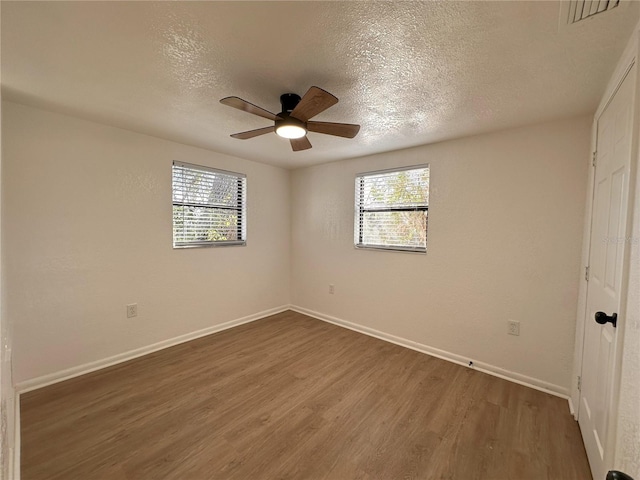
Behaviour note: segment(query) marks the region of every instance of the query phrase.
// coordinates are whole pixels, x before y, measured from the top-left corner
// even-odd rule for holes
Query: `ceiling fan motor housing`
[[[287,93],[280,96],[280,100],[282,107],[282,113],[286,112],[288,113],[292,111],[297,105],[300,102],[301,98],[299,95],[291,93]]]

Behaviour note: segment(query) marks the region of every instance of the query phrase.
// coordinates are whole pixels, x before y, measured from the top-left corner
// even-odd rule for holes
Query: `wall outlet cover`
[[[126,307],[127,314],[127,318],[137,317],[137,304],[128,304]]]
[[[507,322],[508,326],[508,332],[506,332],[510,335],[519,336],[520,334],[520,322],[510,320]]]

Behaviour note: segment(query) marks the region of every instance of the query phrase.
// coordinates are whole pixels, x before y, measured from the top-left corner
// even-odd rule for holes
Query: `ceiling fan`
[[[355,138],[361,126],[353,124],[310,121],[311,118],[339,102],[338,98],[326,91],[313,85],[301,99],[297,94],[289,93],[281,95],[280,100],[283,109],[279,114],[274,114],[243,99],[233,96],[224,98],[219,101],[223,104],[274,121],[274,125],[262,128],[234,134],[230,137],[244,140],[268,133],[274,132],[280,136],[290,140],[293,151],[299,151],[313,148],[306,136],[307,132],[313,132],[349,138]]]

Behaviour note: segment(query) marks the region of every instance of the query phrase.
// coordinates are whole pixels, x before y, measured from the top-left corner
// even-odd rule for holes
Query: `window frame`
[[[399,173],[405,171],[423,169],[427,169],[429,173],[429,186],[431,178],[430,164],[426,163],[424,164],[414,165],[359,173],[355,175],[355,184],[356,188],[355,195],[354,243],[354,248],[365,250],[393,251],[397,252],[426,254],[427,248],[428,218],[429,200],[426,205],[411,207],[396,207],[392,206],[386,207],[368,208],[364,208],[364,186],[365,178],[369,176],[374,176],[382,174]],[[425,247],[417,247],[389,245],[367,244],[363,243],[363,221],[364,213],[369,212],[393,212],[395,211],[424,211],[427,215],[427,222],[425,234]]]
[[[172,196],[172,242],[174,250],[175,249],[210,247],[240,246],[246,246],[247,204],[247,178],[246,174],[200,165],[174,160],[172,164],[171,176],[172,186],[171,190]],[[175,206],[186,206],[224,210],[228,210],[238,212],[238,218],[237,233],[239,240],[205,240],[185,242],[176,242],[173,210]],[[179,202],[174,199],[174,175],[176,167],[206,172],[210,172],[235,177],[237,181],[237,194],[239,207],[231,207],[227,205],[186,202]]]

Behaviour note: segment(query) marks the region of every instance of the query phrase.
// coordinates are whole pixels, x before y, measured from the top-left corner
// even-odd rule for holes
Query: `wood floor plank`
[[[516,480],[566,479],[587,480],[591,478],[578,426],[569,414],[565,400],[289,311],[189,342],[132,361],[21,395],[22,480],[273,479],[403,479]]]

